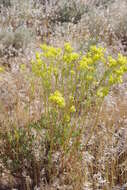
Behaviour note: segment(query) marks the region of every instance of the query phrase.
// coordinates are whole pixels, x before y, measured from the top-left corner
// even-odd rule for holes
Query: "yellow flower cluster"
[[[84,56],[83,56],[79,63],[79,69],[82,70],[91,70],[92,68],[93,67],[89,66],[93,64],[93,62],[92,58],[86,56],[86,55]]]
[[[118,54],[118,58],[116,59],[115,59],[110,56],[108,58],[108,64],[111,69],[113,69],[110,71],[112,71],[109,76],[109,84],[112,85],[116,83],[122,83],[123,81],[122,76],[123,78],[124,73],[127,72],[127,58],[124,56],[120,54]]]
[[[56,58],[61,55],[61,48],[55,48],[52,46],[48,46],[45,44],[40,46],[43,52],[43,56],[47,58]]]
[[[76,109],[74,105],[73,104],[70,108],[70,113],[72,113],[76,112]]]
[[[56,91],[52,94],[50,95],[49,100],[51,102],[58,106],[60,108],[64,108],[65,106],[65,101],[61,93],[57,90],[58,91]]]
[[[53,151],[58,150],[58,149],[64,153],[70,156],[69,150],[71,144],[74,151],[75,150],[79,153],[81,149],[81,144],[80,140],[85,130],[82,130],[82,126],[86,123],[91,113],[93,115],[99,110],[104,99],[108,94],[111,88],[114,84],[122,82],[123,75],[127,70],[127,58],[119,53],[117,58],[114,58],[111,56],[108,57],[106,53],[104,48],[100,47],[93,46],[85,53],[75,52],[69,43],[65,43],[64,48],[56,48],[51,46],[45,45],[41,45],[41,52],[36,52],[35,59],[32,63],[32,77],[31,88],[33,95],[38,95],[38,90],[40,97],[43,102],[43,111],[44,109],[42,124],[46,130],[46,136],[47,140],[50,144],[49,161],[51,161]],[[36,76],[38,80],[34,81]],[[37,81],[37,89],[36,86],[36,82]],[[21,67],[24,69],[24,66]]]
[[[70,54],[66,53],[65,53],[63,57],[63,61],[67,62],[65,63],[70,63],[75,61],[79,59],[79,54],[77,53],[68,53]]]
[[[101,47],[96,48],[98,47],[95,46],[91,46],[90,48],[90,52],[88,54],[91,58],[92,56],[92,59],[94,62],[99,60],[102,61],[104,60],[104,57],[105,49]]]
[[[113,58],[111,57],[113,56],[108,56],[108,63],[109,67],[116,67],[117,65],[117,60]]]
[[[64,51],[70,53],[72,53],[73,49],[70,44],[71,43],[65,43],[64,46]]]
[[[127,57],[126,57],[119,53],[118,56],[118,64],[123,65],[127,64]]]
[[[95,94],[99,97],[105,97],[108,93],[110,87],[116,83],[122,83],[122,78],[125,72],[127,72],[127,58],[119,53],[117,58],[113,58],[111,55],[107,57],[105,53],[105,49],[101,47],[91,46],[89,51],[85,54],[80,53],[76,53],[69,43],[65,43],[63,48],[56,48],[52,46],[49,46],[45,44],[40,46],[42,51],[43,52],[36,52],[36,60],[32,62],[32,71],[35,75],[41,79],[44,90],[47,90],[47,94],[54,90],[53,85],[57,89],[63,90],[67,90],[68,94],[74,93],[77,87],[81,87],[80,90],[82,95],[88,93],[88,98],[89,93]],[[55,93],[50,96],[50,100],[56,104],[60,107],[65,107],[65,102],[60,92],[56,91]],[[71,107],[69,112],[75,112],[75,108],[70,104]],[[97,89],[93,93],[93,89]],[[24,69],[24,66],[21,67]],[[96,86],[101,85],[98,87]]]

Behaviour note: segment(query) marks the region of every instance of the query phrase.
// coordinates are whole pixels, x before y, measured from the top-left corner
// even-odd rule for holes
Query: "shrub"
[[[86,10],[86,9],[85,5],[80,2],[81,3],[76,2],[72,0],[73,1],[67,2],[69,1],[61,1],[58,3],[57,4],[56,9],[54,9],[54,13],[55,13],[53,18],[51,18],[53,22],[58,22],[62,23],[67,22],[71,22],[75,24],[78,23],[81,18],[81,17],[84,13]]]
[[[75,52],[69,43],[65,43],[63,49],[45,45],[41,45],[42,52],[36,52],[36,56],[35,60],[32,60],[31,66],[32,72],[30,78],[27,76],[30,81],[31,87],[31,99],[35,93],[36,95],[36,86],[35,79],[38,79],[38,84],[40,88],[43,105],[43,112],[40,121],[31,124],[23,129],[21,129],[12,125],[10,130],[6,130],[1,133],[1,137],[3,141],[1,149],[3,153],[1,158],[6,167],[12,171],[12,173],[17,173],[25,168],[27,175],[33,179],[33,187],[39,185],[41,173],[41,170],[44,170],[44,177],[47,183],[51,183],[57,177],[63,176],[64,183],[72,185],[72,189],[82,189],[84,181],[87,181],[87,177],[85,165],[83,158],[83,154],[92,136],[98,125],[99,116],[105,96],[107,96],[110,91],[112,86],[119,83],[122,83],[122,78],[127,69],[127,58],[118,53],[118,58],[114,58],[111,56],[106,56],[105,49],[101,47],[91,46],[89,51],[85,54]],[[21,69],[26,76],[27,70],[22,64]]]
[[[104,8],[105,7],[106,9],[108,5],[109,6],[112,2],[113,4],[114,0],[95,0],[95,5],[98,7],[102,6]]]
[[[4,29],[0,31],[0,41],[1,45],[0,50],[0,56],[4,56],[11,57],[19,55],[19,53],[22,53],[28,45],[28,44],[32,39],[32,34],[30,30],[22,27],[18,27],[16,31],[10,31],[6,29],[6,30]]]
[[[0,5],[4,5],[2,6],[7,7],[11,6],[11,0],[0,0]]]

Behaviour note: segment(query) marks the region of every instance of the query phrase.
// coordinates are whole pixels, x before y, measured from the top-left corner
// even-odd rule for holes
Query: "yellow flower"
[[[120,65],[124,65],[127,64],[127,58],[121,54],[119,52],[118,56],[118,60],[117,60]]]
[[[122,76],[124,74],[124,70],[122,66],[120,68],[115,71],[115,72],[117,75],[118,76]]]
[[[41,47],[42,51],[46,52],[44,51],[48,51],[49,48],[48,47],[46,44],[42,44],[41,46],[40,44],[40,49]]]
[[[43,52],[43,56],[47,58],[57,58],[58,55],[59,57],[62,51],[61,48],[56,48],[52,46],[49,46],[45,44],[41,45],[40,46]]]
[[[123,65],[122,67],[124,72],[127,72],[127,65]]]
[[[61,93],[59,91],[55,91],[54,93],[50,95],[49,100],[51,102],[57,105],[58,107],[63,108],[65,107],[65,102],[64,98],[63,98]]]
[[[70,55],[71,61],[77,61],[75,60],[79,59],[79,54],[77,53],[71,53]]]
[[[39,52],[36,52],[35,55],[37,60],[40,59],[41,56]]]
[[[117,66],[117,61],[110,56],[108,56],[108,60],[109,64],[110,67],[114,67]]]
[[[115,79],[112,74],[109,76],[109,84],[111,85],[115,83],[116,82]]]
[[[92,56],[92,60],[95,62],[101,60],[99,61],[103,61],[104,57],[104,55],[105,49],[101,47],[92,46],[91,45],[90,50],[89,54],[91,58]]]
[[[90,69],[91,71],[91,67],[93,70],[93,61],[91,57],[87,57],[86,55],[84,56],[83,56],[79,63],[79,66],[80,70],[87,70],[85,69],[89,70]]]
[[[122,83],[123,81],[122,76],[118,76],[120,77],[117,77],[117,81],[118,83]]]
[[[65,52],[63,56],[63,61],[69,64],[79,59],[79,54],[77,53]]]
[[[64,50],[69,53],[70,53],[74,50],[73,49],[70,44],[71,43],[65,43],[64,46]]]
[[[96,45],[94,45],[90,47],[90,52],[94,53],[95,54],[99,54],[103,55],[103,54],[105,51],[105,49],[101,47],[96,47]]]
[[[66,54],[65,54],[63,57],[63,61],[69,64],[70,62],[71,64],[70,55]]]
[[[70,113],[72,113],[76,112],[76,109],[74,105],[72,105],[70,109]]]
[[[79,62],[79,69],[81,70],[85,70],[89,68],[87,62],[86,62],[82,60]]]

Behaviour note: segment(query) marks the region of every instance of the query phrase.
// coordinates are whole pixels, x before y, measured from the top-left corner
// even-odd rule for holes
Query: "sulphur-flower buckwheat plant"
[[[75,52],[69,43],[65,43],[64,48],[58,48],[44,44],[40,46],[42,51],[35,53],[35,59],[31,61],[31,72],[27,77],[27,79],[30,83],[30,101],[39,93],[41,112],[41,117],[39,121],[31,124],[22,131],[22,129],[13,129],[6,134],[6,143],[4,147],[6,152],[6,147],[11,146],[9,159],[14,158],[16,162],[11,165],[11,169],[18,171],[24,163],[24,159],[30,161],[31,165],[33,164],[36,171],[30,171],[32,176],[37,173],[35,184],[39,184],[40,171],[37,164],[42,164],[46,173],[46,180],[50,183],[60,175],[64,175],[65,181],[69,181],[69,184],[72,184],[74,190],[82,189],[83,185],[83,180],[86,180],[83,156],[84,150],[86,150],[94,132],[97,129],[99,121],[99,114],[100,114],[104,99],[109,93],[112,87],[116,84],[122,83],[124,74],[127,72],[127,58],[120,54],[115,58],[111,55],[107,56],[105,49],[101,47],[91,46],[87,52]],[[33,150],[33,145],[39,137],[39,144],[40,152],[38,160],[35,153]],[[27,73],[27,69],[25,65],[21,65],[21,71],[26,77]],[[54,155],[59,152],[59,158],[57,162],[59,167],[54,164]],[[9,169],[10,167],[4,158],[3,161]],[[22,146],[22,139],[24,140],[26,149]],[[21,149],[24,150],[24,157],[21,157],[22,153]],[[13,146],[13,141],[19,145],[17,146]],[[42,152],[44,152],[44,159],[42,159]],[[0,67],[0,72],[3,71]]]
[[[41,46],[42,53],[36,52],[36,59],[32,63],[32,72],[36,77],[40,78],[43,92],[44,106],[46,110],[50,110],[50,116],[51,114],[51,108],[53,105],[53,113],[56,114],[55,118],[53,115],[52,119],[55,120],[56,125],[63,125],[63,130],[68,128],[66,124],[65,120],[69,122],[71,126],[75,124],[74,118],[78,118],[82,116],[87,119],[87,116],[91,110],[94,104],[95,113],[100,108],[104,99],[108,94],[110,90],[113,85],[122,82],[122,78],[124,74],[127,70],[127,58],[119,53],[117,58],[113,58],[110,54],[108,57],[105,53],[106,49],[101,47],[91,46],[88,52],[84,53],[76,53],[69,43],[65,43],[64,48],[56,48],[45,44]],[[57,108],[63,109],[58,111]],[[57,112],[54,112],[56,108]],[[79,129],[82,131],[79,126],[78,131]],[[85,122],[85,119],[82,120]],[[71,135],[70,138],[71,141]]]
[[[42,86],[45,104],[44,105],[48,111],[47,110],[45,118],[48,114],[50,115],[49,119],[53,126],[49,125],[47,133],[48,139],[50,146],[50,165],[51,163],[51,158],[52,153],[56,147],[60,150],[68,153],[68,160],[71,153],[72,158],[76,152],[70,151],[75,149],[81,157],[84,148],[81,144],[81,140],[83,136],[85,129],[87,128],[86,123],[90,115],[96,119],[104,99],[110,91],[111,87],[115,84],[121,83],[123,75],[127,70],[127,58],[119,53],[117,58],[113,58],[111,55],[107,56],[105,55],[106,49],[101,47],[91,46],[88,52],[84,53],[76,53],[69,43],[65,43],[64,47],[63,49],[50,46],[46,45],[41,45],[42,52],[36,54],[36,59],[32,63],[32,71],[35,77],[39,77],[42,82]],[[91,126],[91,131],[96,127],[97,123],[97,118],[95,124],[93,121],[93,129]],[[83,146],[86,146],[90,138],[86,139],[86,144]],[[92,109],[94,104],[94,110]]]

